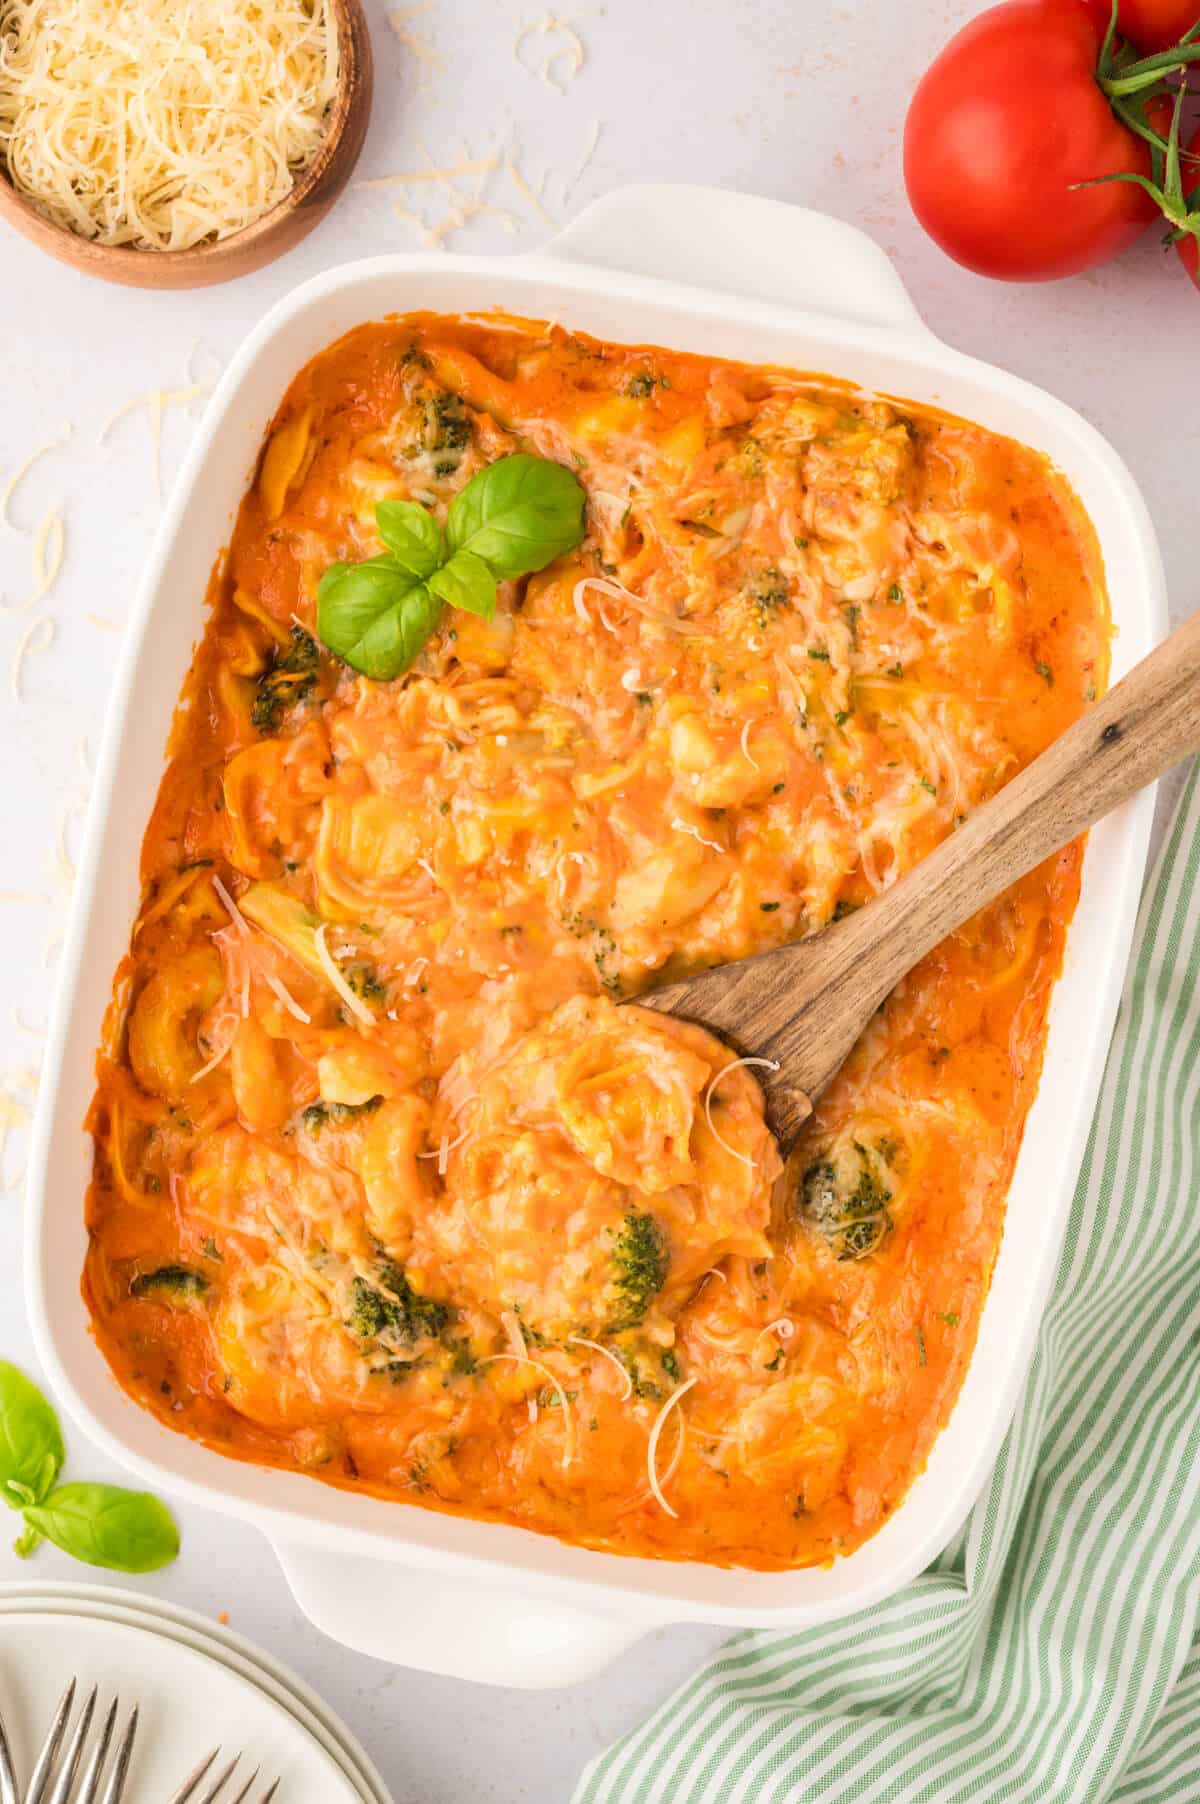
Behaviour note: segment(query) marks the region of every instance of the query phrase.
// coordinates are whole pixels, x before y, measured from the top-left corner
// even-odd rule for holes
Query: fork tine
[[[77,1804],[94,1804],[99,1787],[102,1769],[106,1760],[112,1737],[120,1700],[114,1697],[100,1734],[93,1746],[83,1771],[77,1798]]]
[[[188,1804],[194,1793],[217,1759],[221,1750],[218,1746],[194,1770],[185,1781],[183,1785],[170,1801],[170,1804]]]
[[[61,1698],[55,1717],[48,1732],[30,1781],[26,1804],[44,1804],[47,1788],[73,1703],[76,1691],[77,1681],[72,1679]]]
[[[280,1779],[277,1778],[259,1800],[259,1804],[270,1804],[275,1797],[279,1789]]]
[[[8,1742],[2,1719],[0,1720],[0,1804],[19,1804],[16,1781]]]
[[[68,1804],[95,1709],[98,1688],[94,1685],[83,1706],[66,1746],[56,1779],[48,1798],[48,1804]]]
[[[139,1724],[139,1709],[134,1706],[128,1719],[124,1734],[118,1748],[101,1804],[120,1804],[124,1793],[127,1775]]]
[[[240,1761],[241,1755],[237,1753],[218,1776],[210,1789],[204,1793],[198,1804],[215,1804]]]
[[[232,1804],[244,1804],[261,1771],[261,1767],[256,1767],[249,1777],[245,1784],[232,1801]]]
[[[93,1685],[81,1709],[74,1727],[67,1740],[56,1777],[48,1798],[48,1804],[69,1804],[82,1757],[90,1731],[98,1696],[98,1687]]]

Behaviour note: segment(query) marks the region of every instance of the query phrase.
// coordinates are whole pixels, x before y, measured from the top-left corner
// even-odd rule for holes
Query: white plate
[[[363,1793],[290,1710],[266,1695],[259,1682],[237,1674],[223,1661],[164,1634],[148,1617],[143,1624],[46,1609],[29,1602],[0,1612],[0,1704],[18,1772],[28,1773],[67,1680],[76,1675],[82,1688],[98,1682],[102,1709],[116,1690],[124,1703],[138,1703],[141,1722],[131,1775],[130,1798],[168,1798],[218,1741],[226,1751],[245,1750],[248,1772],[259,1764],[265,1781],[280,1777],[280,1804],[363,1804]]]
[[[263,1649],[223,1625],[161,1599],[106,1586],[20,1583],[0,1586],[0,1614],[32,1608],[60,1615],[77,1614],[133,1624],[152,1618],[154,1627],[171,1638],[208,1653],[260,1688],[284,1708],[330,1753],[361,1792],[365,1804],[393,1804],[382,1778],[360,1742],[312,1688]]]

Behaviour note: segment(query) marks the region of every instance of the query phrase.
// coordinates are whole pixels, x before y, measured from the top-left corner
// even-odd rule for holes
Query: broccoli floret
[[[471,438],[471,420],[462,399],[453,393],[443,392],[430,397],[424,405],[423,449],[434,458],[434,474],[438,476],[453,474],[461,463],[464,450]]]
[[[382,1095],[376,1095],[359,1104],[332,1102],[319,1102],[304,1108],[301,1118],[303,1125],[309,1133],[315,1134],[328,1125],[338,1125],[376,1111],[384,1101]]]
[[[305,698],[315,686],[319,667],[318,647],[312,636],[300,626],[292,626],[289,645],[277,649],[270,667],[259,681],[251,710],[251,724],[260,732],[266,734],[275,732],[284,709]]]
[[[131,1295],[137,1298],[153,1296],[165,1299],[194,1300],[202,1296],[208,1288],[208,1279],[198,1271],[181,1264],[170,1264],[142,1274],[134,1279],[131,1285]]]
[[[894,1225],[886,1206],[892,1199],[892,1193],[879,1173],[878,1160],[884,1149],[873,1151],[857,1141],[839,1154],[836,1161],[827,1157],[809,1164],[801,1179],[800,1202],[805,1215],[828,1241],[839,1260],[860,1258],[875,1249]]]
[[[661,1230],[652,1214],[630,1211],[617,1235],[612,1254],[615,1275],[612,1283],[619,1299],[615,1315],[609,1324],[609,1332],[621,1332],[638,1325],[644,1320],[651,1303],[664,1284],[669,1266],[669,1257]]]
[[[387,986],[372,966],[364,962],[360,962],[346,968],[343,974],[350,989],[363,1000],[381,1002],[385,1001],[388,993]]]
[[[383,1341],[408,1346],[419,1340],[437,1338],[448,1325],[452,1312],[448,1306],[424,1297],[414,1290],[402,1268],[393,1262],[381,1260],[376,1267],[378,1288],[357,1275],[351,1285],[351,1305],[347,1325],[356,1337],[364,1341]]]
[[[748,586],[748,594],[755,609],[759,628],[764,628],[774,610],[784,605],[788,598],[788,590],[786,581],[779,569],[771,565],[756,575]]]

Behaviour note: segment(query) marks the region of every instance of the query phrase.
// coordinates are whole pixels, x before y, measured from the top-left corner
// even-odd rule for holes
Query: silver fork
[[[216,1775],[211,1784],[200,1796],[197,1789],[206,1778],[217,1761],[221,1750],[217,1748],[197,1767],[171,1799],[169,1804],[215,1804],[219,1798],[223,1804],[248,1804],[251,1791],[258,1780],[261,1768],[255,1768],[235,1794],[226,1792],[225,1787],[234,1776],[243,1756],[237,1755]],[[255,1799],[255,1804],[270,1804],[277,1794],[280,1781],[277,1779]],[[0,1795],[0,1804],[5,1803]]]
[[[0,1804],[20,1804],[19,1796],[8,1741],[2,1720],[0,1720]]]
[[[67,1732],[76,1693],[76,1680],[72,1680],[63,1696],[31,1778],[25,1804],[121,1804],[138,1726],[138,1708],[132,1708],[105,1782],[104,1771],[115,1731],[119,1700],[114,1698],[97,1736],[89,1742],[99,1688],[93,1686],[68,1736]]]

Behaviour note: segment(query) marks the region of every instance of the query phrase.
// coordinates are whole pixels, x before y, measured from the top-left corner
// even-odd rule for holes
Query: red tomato
[[[1139,236],[1156,213],[1155,202],[1134,183],[1114,182],[1075,190],[1071,185],[1118,172],[1149,173],[1149,149],[1117,120],[1093,76],[1103,35],[1094,13],[1075,0],[1009,0],[974,19],[949,42],[918,85],[905,122],[904,171],[910,201],[919,222],[951,257],[978,273],[1009,280],[1042,280],[1063,277],[1116,256]]]
[[[1118,29],[1138,50],[1150,54],[1175,45],[1200,18],[1200,0],[1118,0]],[[1102,30],[1106,29],[1111,15],[1110,0],[1084,0],[1100,21]]]

